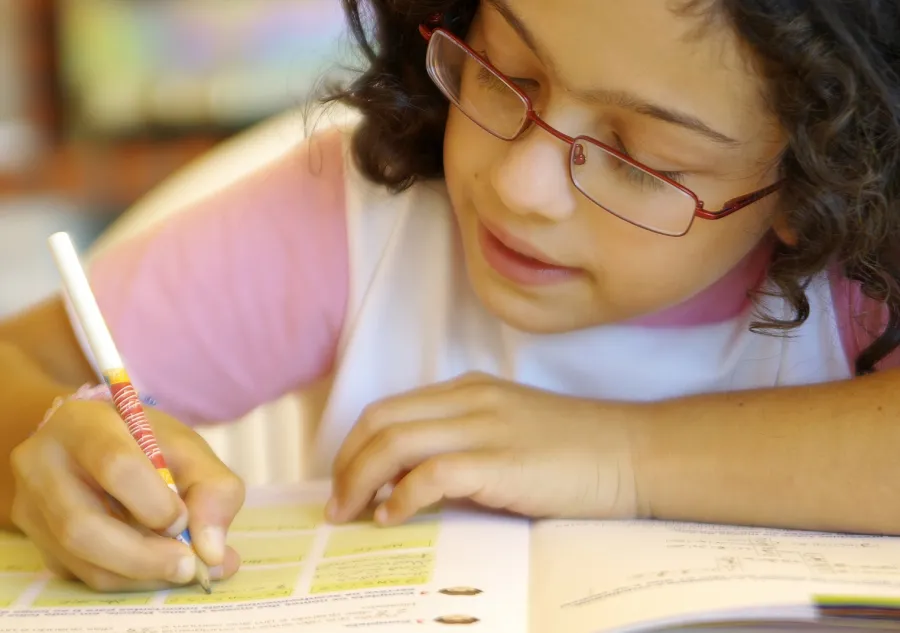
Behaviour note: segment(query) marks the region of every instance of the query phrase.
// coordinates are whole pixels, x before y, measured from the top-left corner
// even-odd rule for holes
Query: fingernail
[[[325,516],[329,521],[333,521],[337,520],[338,510],[338,504],[335,498],[331,497],[327,503],[325,509]]]
[[[221,580],[224,574],[224,569],[222,565],[211,567],[209,569],[210,580]]]
[[[375,521],[379,523],[385,523],[388,519],[388,511],[384,504],[377,507],[374,513],[374,517]]]
[[[191,582],[196,576],[196,555],[184,556],[180,561],[173,575],[169,580],[176,584],[186,584]]]
[[[205,560],[218,561],[224,559],[226,543],[225,532],[222,528],[215,526],[209,526],[202,529],[197,544]]]
[[[174,538],[183,532],[188,527],[188,516],[185,510],[168,529],[165,530],[165,535]]]

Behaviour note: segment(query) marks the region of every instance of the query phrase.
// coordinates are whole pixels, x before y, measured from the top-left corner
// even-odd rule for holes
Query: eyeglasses
[[[571,137],[550,126],[536,112],[528,95],[510,79],[447,30],[436,27],[442,16],[436,16],[420,27],[420,33],[428,42],[426,65],[429,76],[450,102],[476,124],[500,140],[513,141],[534,124],[570,146],[568,165],[569,175],[576,189],[595,204],[623,220],[656,233],[676,237],[686,235],[696,217],[711,220],[721,219],[772,194],[781,186],[781,182],[727,201],[719,211],[708,211],[695,193],[673,179],[638,162],[615,148],[588,136]]]

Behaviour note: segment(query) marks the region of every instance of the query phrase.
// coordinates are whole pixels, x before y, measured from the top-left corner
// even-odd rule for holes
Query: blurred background
[[[329,79],[341,80],[351,59],[339,0],[0,0],[0,318],[50,293],[58,284],[44,241],[55,230],[69,230],[81,248],[87,248],[109,223],[165,178],[231,136],[278,113],[303,106]]]

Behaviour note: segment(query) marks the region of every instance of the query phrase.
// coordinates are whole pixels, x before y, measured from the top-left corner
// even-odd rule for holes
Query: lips
[[[479,241],[485,260],[496,272],[517,283],[527,285],[544,285],[560,283],[581,274],[581,269],[565,266],[553,260],[528,243],[507,233],[496,227],[479,222]]]

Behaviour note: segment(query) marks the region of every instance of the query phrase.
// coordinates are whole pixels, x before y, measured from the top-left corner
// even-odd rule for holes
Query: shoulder
[[[828,274],[841,341],[851,367],[855,364],[856,358],[884,332],[889,322],[889,313],[885,304],[868,296],[864,293],[860,284],[847,278],[837,267],[833,265]],[[878,370],[900,368],[900,349],[896,349],[878,364]]]
[[[288,390],[317,380],[332,363],[346,310],[349,277],[344,185],[345,131],[329,128],[260,158],[246,146],[231,159],[246,157],[253,168],[231,169],[219,156],[209,159],[220,168],[214,173],[197,172],[180,175],[158,196],[138,205],[91,258],[91,282],[105,316],[130,366],[146,388],[186,421],[226,420]]]
[[[281,216],[312,208],[302,202],[308,197],[318,201],[331,200],[327,208],[336,209],[343,197],[344,140],[348,133],[348,125],[319,125],[318,120],[297,112],[290,112],[241,133],[174,174],[131,207],[103,234],[90,251],[93,260],[128,243],[146,242],[162,231],[179,233],[202,217],[206,219],[226,217],[245,221],[251,218],[264,226],[272,215]]]

